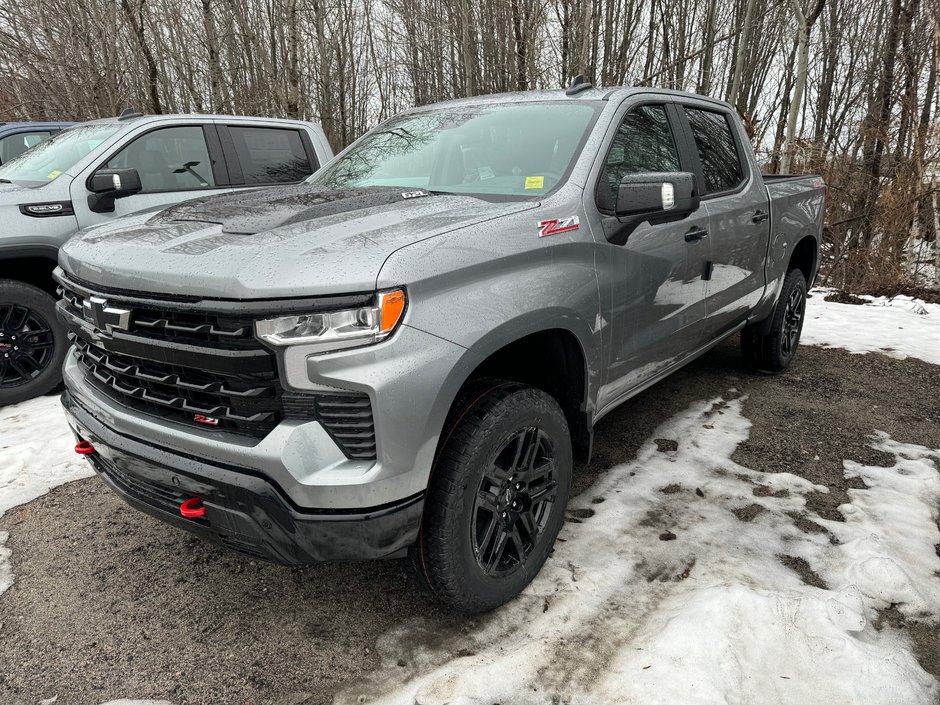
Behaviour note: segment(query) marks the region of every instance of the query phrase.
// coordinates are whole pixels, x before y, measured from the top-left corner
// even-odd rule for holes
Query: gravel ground
[[[440,635],[473,628],[474,622],[446,613],[416,587],[404,561],[284,568],[261,563],[201,542],[125,506],[94,477],[64,486],[0,519],[0,531],[9,530],[16,583],[0,600],[0,704],[20,705],[58,696],[57,705],[94,705],[120,697],[169,699],[175,704],[293,705],[327,703],[340,685],[375,666],[375,638],[402,619],[424,615],[440,626]],[[747,395],[744,412],[753,423],[750,439],[739,447],[733,460],[756,470],[793,472],[830,487],[831,493],[812,496],[812,508],[825,518],[841,519],[837,509],[850,485],[842,476],[843,457],[874,465],[890,459],[866,446],[874,429],[886,430],[895,440],[940,447],[940,375],[937,367],[911,359],[899,361],[878,355],[852,355],[836,350],[802,348],[790,372],[777,378],[754,375],[742,368],[735,338],[607,416],[598,426],[594,462],[578,471],[574,491],[584,491],[606,468],[631,459],[657,426],[694,401],[718,396],[732,387]],[[904,620],[895,610],[885,610],[878,622],[909,633],[924,668],[940,678],[940,629]],[[810,584],[819,579],[803,562],[787,564]],[[803,531],[823,531],[819,525],[804,519]]]

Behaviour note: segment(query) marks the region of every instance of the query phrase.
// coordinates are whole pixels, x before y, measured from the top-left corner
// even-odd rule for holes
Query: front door
[[[179,125],[154,129],[137,136],[89,172],[74,180],[71,187],[73,204],[81,227],[86,227],[140,211],[172,204],[200,196],[231,191],[231,186],[216,183],[225,180],[220,150],[210,149],[208,139],[217,142],[212,125]],[[114,212],[100,213],[88,209],[88,191],[85,183],[87,175],[101,168],[123,169],[132,168],[137,170],[143,187],[140,193],[115,200]],[[209,154],[219,154],[215,158]]]
[[[602,242],[598,247],[597,269],[602,293],[602,325],[608,329],[604,338],[608,351],[608,373],[598,397],[598,411],[669,369],[704,343],[705,283],[703,276],[709,257],[709,238],[685,238],[688,233],[708,229],[708,210],[702,207],[681,221],[654,225],[644,223],[631,233],[624,245]],[[677,115],[670,103],[636,105],[627,112],[610,144],[595,192],[596,208],[608,218],[612,217],[621,178],[632,173],[693,171],[688,159],[680,150],[676,139]]]

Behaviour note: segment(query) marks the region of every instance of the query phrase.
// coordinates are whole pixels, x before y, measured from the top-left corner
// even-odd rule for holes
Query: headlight
[[[255,325],[256,335],[261,339],[276,346],[297,345],[311,345],[321,352],[369,345],[385,339],[395,330],[403,315],[406,304],[406,296],[403,289],[378,293],[375,305],[352,309],[280,317],[257,321]]]

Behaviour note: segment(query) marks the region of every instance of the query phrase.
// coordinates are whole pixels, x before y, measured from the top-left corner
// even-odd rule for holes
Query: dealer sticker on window
[[[544,176],[528,176],[525,180],[525,190],[534,189],[540,189],[544,188]]]

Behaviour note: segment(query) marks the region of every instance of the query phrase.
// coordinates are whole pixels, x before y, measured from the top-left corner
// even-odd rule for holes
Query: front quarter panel
[[[595,245],[580,208],[580,189],[572,184],[558,194],[519,213],[452,232],[402,248],[389,256],[376,281],[378,289],[407,285],[409,298],[406,324],[466,348],[480,361],[507,345],[527,335],[549,329],[564,329],[575,335],[586,358],[588,400],[593,400],[598,381],[599,301],[594,259]],[[540,237],[540,221],[578,217],[579,228]]]

